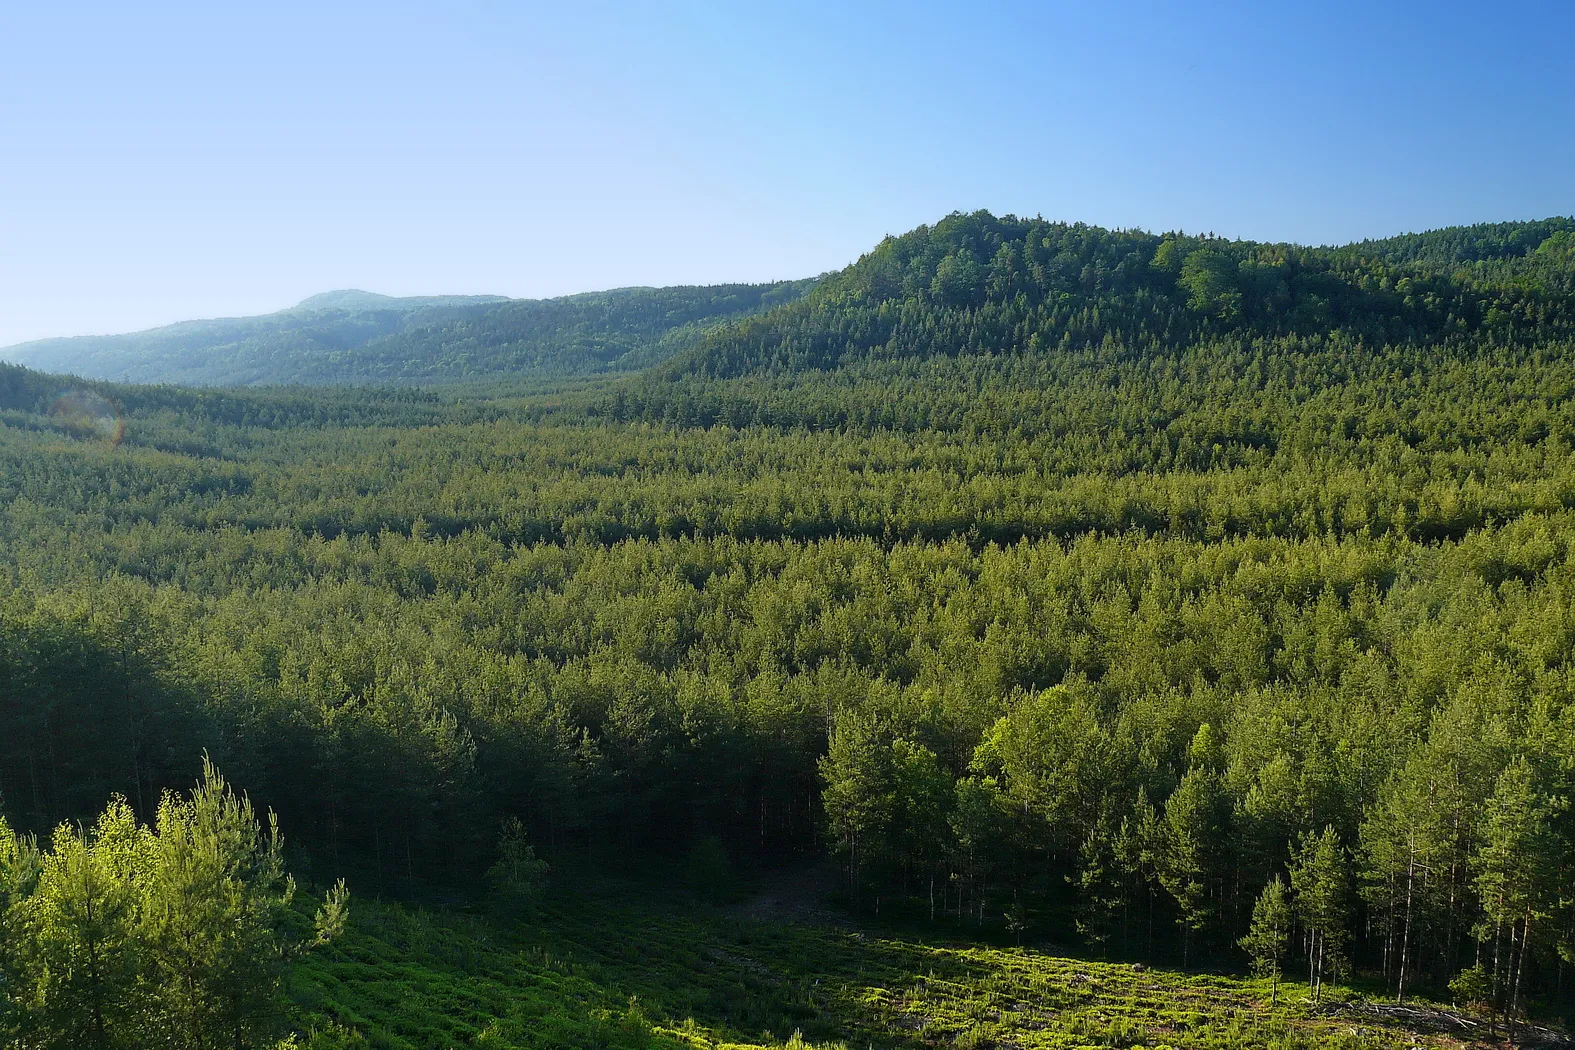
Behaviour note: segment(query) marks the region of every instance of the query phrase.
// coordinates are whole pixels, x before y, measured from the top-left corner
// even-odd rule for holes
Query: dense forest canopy
[[[492,296],[390,297],[355,291],[325,292],[279,313],[258,317],[182,323],[141,333],[42,340],[0,350],[5,359],[32,367],[115,381],[216,386],[459,383],[510,377],[562,376],[633,370],[661,361],[694,343],[709,325],[794,300],[813,282],[800,281],[771,284],[622,289],[542,300],[511,300]]]
[[[112,792],[146,820],[162,789],[191,783],[205,750],[287,826],[317,870],[384,896],[478,878],[496,861],[499,823],[513,819],[542,855],[634,866],[671,863],[712,848],[751,865],[836,856],[851,903],[1083,941],[1090,951],[1176,961],[1246,962],[1321,978],[1354,966],[1411,989],[1515,1005],[1553,992],[1575,940],[1575,810],[1575,221],[1467,227],[1329,249],[1255,244],[972,214],[893,238],[795,300],[700,333],[688,348],[637,376],[465,390],[200,391],[87,384],[0,368],[0,798],[12,826],[37,832],[97,813]]]
[[[1329,249],[1128,231],[976,213],[955,215],[900,237],[889,237],[857,263],[819,285],[800,305],[714,332],[663,372],[722,376],[832,368],[866,360],[1082,349],[1110,341],[1137,352],[1165,352],[1201,339],[1339,335],[1373,344],[1448,344],[1461,339],[1505,340],[1570,334],[1570,258],[1575,219],[1446,230]]]

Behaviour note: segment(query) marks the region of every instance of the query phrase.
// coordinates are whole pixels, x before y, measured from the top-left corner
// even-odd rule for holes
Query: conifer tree
[[[283,915],[294,885],[282,871],[278,830],[264,834],[247,800],[234,794],[210,763],[205,763],[204,780],[188,799],[166,794],[153,829],[139,824],[126,801],[116,796],[89,830],[63,823],[43,854],[0,819],[0,1028],[12,1045],[33,1050],[221,1050],[248,1050],[268,1042],[277,1017],[279,972],[285,957],[339,937],[347,920],[349,895],[342,881],[330,891],[315,918],[312,937],[299,943],[282,936]]]
[[[1531,764],[1519,756],[1500,775],[1481,819],[1479,847],[1472,859],[1475,887],[1483,905],[1483,921],[1479,928],[1479,938],[1490,943],[1491,976],[1495,998],[1509,1021],[1511,1038],[1521,1003],[1522,982],[1540,924],[1548,919],[1556,901],[1558,871],[1564,857],[1551,826],[1559,804],[1538,792]]]
[[[1449,837],[1445,808],[1440,804],[1439,771],[1421,754],[1408,763],[1386,788],[1362,825],[1360,839],[1364,881],[1362,893],[1385,936],[1385,969],[1394,975],[1397,1000],[1403,999],[1413,968],[1418,934],[1435,926],[1448,901],[1440,891],[1447,885],[1443,876],[1447,864]]]
[[[37,966],[37,961],[29,957],[23,902],[34,893],[42,863],[36,844],[28,837],[16,834],[4,818],[0,815],[0,1045],[12,1045],[20,1038],[25,1020],[25,1003],[23,991],[29,982],[29,966]]]
[[[829,742],[827,754],[818,762],[825,786],[822,797],[829,831],[840,853],[846,858],[850,889],[856,896],[862,872],[871,862],[884,856],[894,808],[896,780],[891,749],[870,717],[849,712],[839,717]]]
[[[1106,814],[1089,832],[1079,850],[1075,883],[1078,895],[1077,930],[1090,945],[1098,949],[1102,957],[1106,953],[1117,915],[1125,903],[1121,885],[1119,863],[1116,854],[1115,833]]]
[[[1140,788],[1131,814],[1123,818],[1113,845],[1115,859],[1121,870],[1130,902],[1141,901],[1145,917],[1145,943],[1148,954],[1152,955],[1154,948],[1154,917],[1156,901],[1160,890],[1159,865],[1163,856],[1164,838],[1161,817],[1149,800],[1146,789]],[[1130,915],[1130,903],[1126,911]]]
[[[1238,942],[1251,958],[1255,972],[1271,977],[1271,1004],[1277,1001],[1278,988],[1283,968],[1283,958],[1288,945],[1294,918],[1289,895],[1282,879],[1276,874],[1255,903],[1249,932]]]
[[[1179,785],[1166,802],[1163,823],[1163,847],[1158,868],[1160,881],[1177,903],[1183,942],[1183,966],[1187,963],[1192,939],[1207,927],[1216,905],[1211,892],[1224,831],[1224,798],[1217,769],[1220,753],[1211,727],[1205,723],[1198,732],[1190,749],[1190,767]]]
[[[927,884],[930,919],[935,917],[935,877],[948,851],[949,817],[955,798],[955,788],[952,779],[940,765],[934,753],[924,745],[897,738],[891,745],[894,780],[893,831],[891,837],[905,871],[920,876]]]
[[[115,798],[93,827],[85,832],[65,823],[57,828],[43,861],[35,890],[22,906],[24,931],[31,948],[27,977],[33,985],[30,995],[44,1046],[96,1050],[137,1046],[141,964],[136,929],[140,916],[139,880],[146,875],[149,842],[124,799]]]
[[[1291,886],[1295,894],[1295,910],[1305,932],[1308,955],[1309,980],[1314,1001],[1320,1001],[1326,974],[1338,968],[1348,931],[1347,926],[1349,911],[1347,865],[1346,854],[1333,827],[1328,827],[1321,834],[1305,833],[1290,867]]]
[[[959,919],[970,910],[982,925],[985,906],[984,885],[1001,861],[999,854],[1007,843],[1009,823],[1003,796],[994,778],[967,777],[956,782],[954,805],[949,817],[949,839],[952,849],[954,869],[959,876],[957,908]]]
[[[538,857],[528,839],[523,823],[515,816],[504,820],[498,846],[499,858],[486,872],[486,881],[495,901],[506,910],[514,910],[528,905],[540,896],[545,887],[550,866]]]
[[[176,1050],[213,1050],[220,1046],[244,1049],[258,1045],[277,1025],[278,986],[284,960],[292,947],[279,933],[296,886],[283,869],[282,840],[272,813],[265,833],[247,797],[236,795],[209,760],[204,760],[203,779],[188,799],[167,793],[159,807],[149,857],[139,932],[145,948],[147,991]],[[319,941],[332,936],[343,926],[346,895],[342,884],[331,892],[315,923]]]

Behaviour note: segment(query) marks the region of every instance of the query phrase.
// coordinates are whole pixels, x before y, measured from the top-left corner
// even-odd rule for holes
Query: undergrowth
[[[1078,1047],[1270,1048],[1339,1047],[1349,1050],[1460,1045],[1453,1041],[1311,1007],[1305,985],[1281,984],[1279,1004],[1270,1007],[1268,982],[1066,958],[1030,949],[935,942],[829,924],[777,921],[629,892],[559,898],[524,918],[502,919],[481,913],[359,902],[353,929],[334,951],[297,967],[290,977],[302,1047],[311,1050],[477,1047],[485,1050],[635,1048],[849,1047],[1073,1048]],[[1327,1000],[1351,998],[1348,989],[1331,988]]]

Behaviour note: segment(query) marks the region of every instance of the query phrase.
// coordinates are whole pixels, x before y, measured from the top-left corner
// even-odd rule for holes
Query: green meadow
[[[550,900],[528,916],[499,918],[481,909],[407,907],[358,901],[352,929],[333,949],[295,968],[288,981],[305,1047],[401,1050],[475,1046],[490,1050],[607,1048],[952,1047],[1021,1047],[1374,1048],[1464,1045],[1460,1038],[1377,1021],[1345,1007],[1366,991],[1326,985],[1323,1007],[1310,1004],[1305,982],[1284,981],[1274,1006],[1268,980],[1082,958],[1050,945],[1015,945],[999,930],[993,944],[962,928],[927,934],[922,924],[868,925],[822,907],[753,907],[750,899],[720,908],[634,885],[610,883]]]

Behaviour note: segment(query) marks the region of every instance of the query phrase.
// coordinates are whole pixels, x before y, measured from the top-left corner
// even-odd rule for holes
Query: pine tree
[[[1131,814],[1123,818],[1114,843],[1114,855],[1123,877],[1129,902],[1141,902],[1144,906],[1146,933],[1146,953],[1152,957],[1154,947],[1154,914],[1160,883],[1158,867],[1163,854],[1164,838],[1161,817],[1149,801],[1146,790],[1140,788]]]
[[[923,745],[897,738],[891,745],[894,779],[893,844],[906,874],[911,873],[927,881],[930,920],[935,918],[935,877],[949,851],[950,815],[955,799],[955,787],[952,778],[940,765],[934,753]]]
[[[1115,835],[1107,814],[1090,830],[1079,850],[1077,872],[1075,876],[1078,904],[1077,930],[1090,945],[1098,949],[1102,958],[1106,953],[1117,915],[1125,903],[1115,849]]]
[[[1377,925],[1385,932],[1385,970],[1394,974],[1397,1000],[1403,999],[1412,969],[1418,935],[1435,926],[1448,901],[1441,892],[1448,857],[1449,835],[1445,808],[1439,804],[1439,772],[1421,756],[1411,761],[1386,787],[1361,828],[1362,895],[1368,902]]]
[[[133,1019],[137,1011],[141,959],[135,937],[140,905],[138,883],[148,861],[148,840],[124,799],[115,798],[93,827],[85,832],[65,823],[56,830],[42,864],[34,893],[23,904],[24,935],[30,943],[29,975],[34,985],[30,996],[45,1046],[97,1050],[136,1045]]]
[[[1328,826],[1321,834],[1304,833],[1290,870],[1291,883],[1295,896],[1295,909],[1307,938],[1309,978],[1314,1002],[1321,1000],[1325,974],[1339,967],[1346,938],[1349,910],[1346,854],[1334,829]]]
[[[1532,767],[1524,758],[1516,758],[1499,777],[1480,822],[1481,844],[1472,859],[1475,887],[1483,905],[1484,920],[1478,936],[1491,940],[1492,983],[1495,999],[1507,1017],[1512,1037],[1520,1005],[1523,976],[1539,924],[1547,920],[1555,904],[1556,878],[1564,856],[1551,826],[1558,804],[1538,792]]]
[[[1193,764],[1166,803],[1163,821],[1163,846],[1158,869],[1161,883],[1177,903],[1183,942],[1183,966],[1187,964],[1192,938],[1207,927],[1216,905],[1211,892],[1224,833],[1224,798],[1215,764],[1218,758],[1211,729],[1206,725],[1201,728],[1192,746]]]
[[[970,911],[982,925],[985,907],[984,889],[986,881],[999,864],[1008,842],[1008,817],[1003,796],[994,778],[970,778],[956,781],[954,792],[955,798],[949,821],[949,842],[952,848],[952,865],[959,877],[957,909],[959,918]]]
[[[23,991],[37,963],[28,957],[23,903],[34,893],[42,863],[36,844],[31,838],[17,835],[0,815],[0,991],[0,1045],[15,1045],[20,1036],[26,1015],[26,1001]]]
[[[850,890],[856,896],[864,868],[887,855],[893,814],[896,808],[896,774],[892,750],[870,717],[847,713],[839,718],[830,739],[827,753],[818,764],[825,786],[822,797],[830,835],[846,859]]]
[[[516,910],[527,906],[537,899],[545,888],[550,865],[537,857],[521,821],[516,817],[508,817],[503,823],[498,845],[499,859],[487,870],[485,878],[494,901],[506,911]]]
[[[1289,894],[1283,880],[1276,874],[1255,903],[1249,932],[1238,942],[1252,960],[1255,972],[1271,977],[1271,1004],[1277,1002],[1278,987],[1283,969],[1282,962],[1289,940],[1294,917]]]
[[[274,820],[265,834],[248,799],[235,794],[211,763],[205,760],[203,779],[188,800],[168,793],[159,806],[142,910],[141,935],[146,945],[148,987],[178,1050],[212,1050],[220,1045],[244,1050],[259,1043],[277,1023],[277,990],[286,948],[276,931],[294,893],[294,881],[282,871],[282,842]]]

